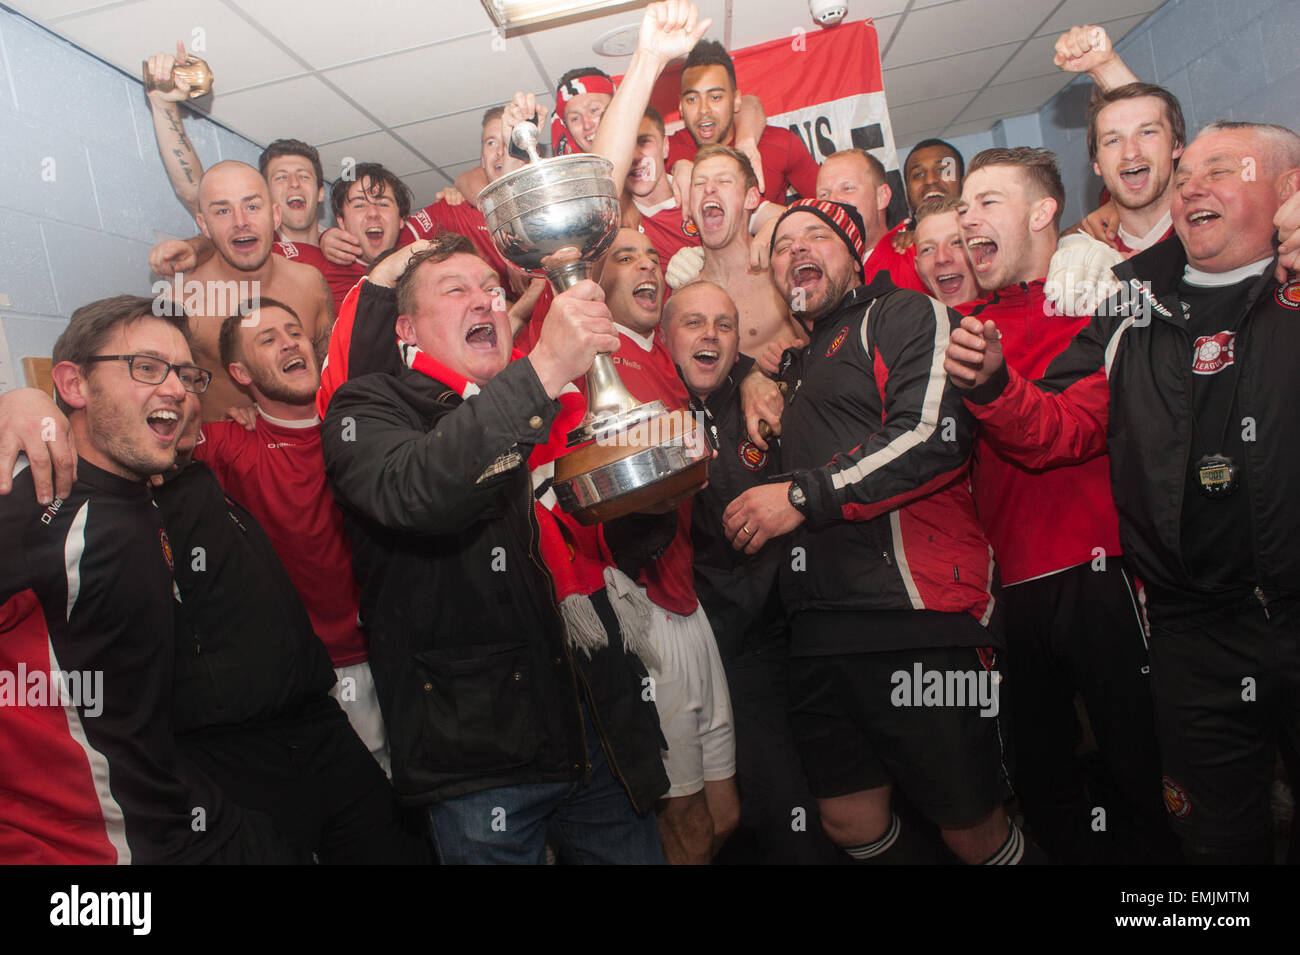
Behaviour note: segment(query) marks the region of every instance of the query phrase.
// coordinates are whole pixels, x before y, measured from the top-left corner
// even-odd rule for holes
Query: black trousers
[[[1186,613],[1153,597],[1150,603],[1153,692],[1164,767],[1164,789],[1172,823],[1192,861],[1265,864],[1273,862],[1270,794],[1280,742],[1293,752],[1300,747],[1300,600],[1273,601],[1266,607],[1252,596],[1210,612]]]
[[[406,820],[387,777],[354,731],[335,700],[327,696],[277,720],[186,735],[177,742],[233,803],[265,814],[290,846],[326,864],[426,864],[432,859],[421,829]]]
[[[1152,704],[1147,648],[1133,586],[1120,560],[1111,557],[1099,571],[1088,564],[1003,589],[1007,648],[1004,658],[1003,708],[1008,718],[1012,778],[1030,833],[1051,858],[1060,863],[1169,863],[1179,861],[1177,844],[1166,821],[1161,794],[1161,775]],[[1075,707],[1076,693],[1082,697],[1100,753],[1099,765],[1087,766],[1075,756],[1081,733]]]
[[[810,793],[790,729],[789,716],[787,633],[778,638],[766,641],[724,661],[734,718],[736,749],[736,779],[742,813],[737,830],[720,851],[718,864],[840,864],[845,860],[822,830],[815,798]]]

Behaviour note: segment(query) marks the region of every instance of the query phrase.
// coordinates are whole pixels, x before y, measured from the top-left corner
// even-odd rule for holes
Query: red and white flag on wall
[[[892,223],[906,214],[906,201],[885,98],[876,29],[870,19],[812,31],[798,30],[791,36],[732,51],[739,92],[759,96],[770,124],[783,126],[798,134],[818,163],[838,150],[856,147],[869,150],[886,168],[894,195],[889,214]],[[654,90],[652,102],[664,117],[670,133],[681,126],[679,113],[680,65],[667,69]]]

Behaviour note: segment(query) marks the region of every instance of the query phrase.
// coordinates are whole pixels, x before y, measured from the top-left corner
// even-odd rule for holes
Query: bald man
[[[211,241],[217,253],[189,273],[178,273],[170,282],[163,280],[154,285],[160,299],[184,304],[195,363],[213,374],[210,386],[201,397],[204,421],[219,420],[232,407],[252,407],[250,395],[233,381],[219,357],[218,340],[222,320],[237,311],[243,303],[262,296],[285,302],[301,317],[304,330],[322,355],[333,321],[333,303],[328,287],[318,270],[271,254],[276,230],[280,224],[280,209],[271,202],[268,186],[256,168],[238,161],[220,161],[205,172],[200,182],[196,220],[203,235]]]

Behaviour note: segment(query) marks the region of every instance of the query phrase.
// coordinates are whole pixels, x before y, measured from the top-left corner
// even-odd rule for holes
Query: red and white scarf
[[[593,650],[609,645],[607,633],[589,598],[603,586],[618,618],[625,651],[636,653],[647,667],[657,670],[659,662],[649,642],[652,606],[639,586],[604,558],[599,526],[585,527],[560,509],[550,483],[553,479],[556,459],[565,453],[567,433],[581,422],[586,412],[586,400],[576,387],[569,383],[559,397],[561,409],[552,424],[545,443],[536,444],[526,459],[534,491],[534,509],[539,530],[539,551],[554,584],[554,594],[564,620],[569,642],[590,657]],[[411,369],[448,386],[467,401],[480,392],[479,386],[441,363],[410,342],[400,344],[404,362]],[[513,449],[514,460],[507,454],[492,464],[491,469],[511,469],[523,461]],[[510,362],[526,357],[521,351],[513,350]],[[537,493],[545,485],[545,493]]]

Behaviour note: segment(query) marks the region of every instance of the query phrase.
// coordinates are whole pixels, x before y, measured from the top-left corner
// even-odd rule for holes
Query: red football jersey
[[[287,259],[312,266],[320,272],[328,284],[334,302],[335,312],[339,309],[348,292],[366,274],[366,266],[359,261],[347,266],[341,266],[329,261],[317,246],[306,243],[292,242],[277,240],[273,246],[273,252]]]
[[[639,401],[662,400],[669,409],[689,413],[689,395],[665,346],[652,334],[649,349],[644,345],[645,339],[618,325],[621,347],[612,357],[622,382]],[[681,615],[691,615],[698,605],[693,578],[693,549],[690,538],[691,511],[692,499],[688,499],[679,506],[677,532],[663,556],[642,571],[639,581],[646,586],[649,599],[658,606]],[[586,394],[585,378],[574,383]]]
[[[900,288],[910,289],[929,295],[929,291],[922,281],[916,268],[916,247],[914,243],[905,253],[898,253],[893,246],[893,238],[905,226],[905,222],[886,232],[878,242],[867,259],[865,265],[864,283],[869,285],[879,271],[888,271],[894,284]]]
[[[206,423],[194,455],[214,470],[224,490],[254,515],[264,528],[306,608],[316,634],[326,646],[335,667],[349,666],[367,660],[366,637],[359,623],[359,589],[352,571],[351,552],[341,513],[326,482],[318,418],[294,423],[270,418],[259,411],[254,432],[232,421]]]
[[[503,287],[508,289],[509,275],[508,265],[495,246],[483,215],[474,207],[467,202],[453,206],[442,200],[419,210],[408,217],[398,239],[398,246],[404,246],[415,240],[431,238],[441,231],[458,233],[470,239],[483,257],[497,272]]]
[[[781,204],[787,202],[787,187],[792,187],[799,196],[809,198],[816,196],[816,181],[819,167],[800,138],[788,129],[767,125],[757,144],[762,161],[764,184],[763,199]],[[669,170],[681,159],[693,161],[698,147],[688,129],[683,127],[669,137],[670,149],[667,165]]]
[[[665,268],[674,254],[682,248],[701,245],[698,229],[683,216],[681,208],[671,199],[656,206],[643,207],[638,203],[633,202],[640,214],[639,231],[645,234],[659,254],[661,269]]]

